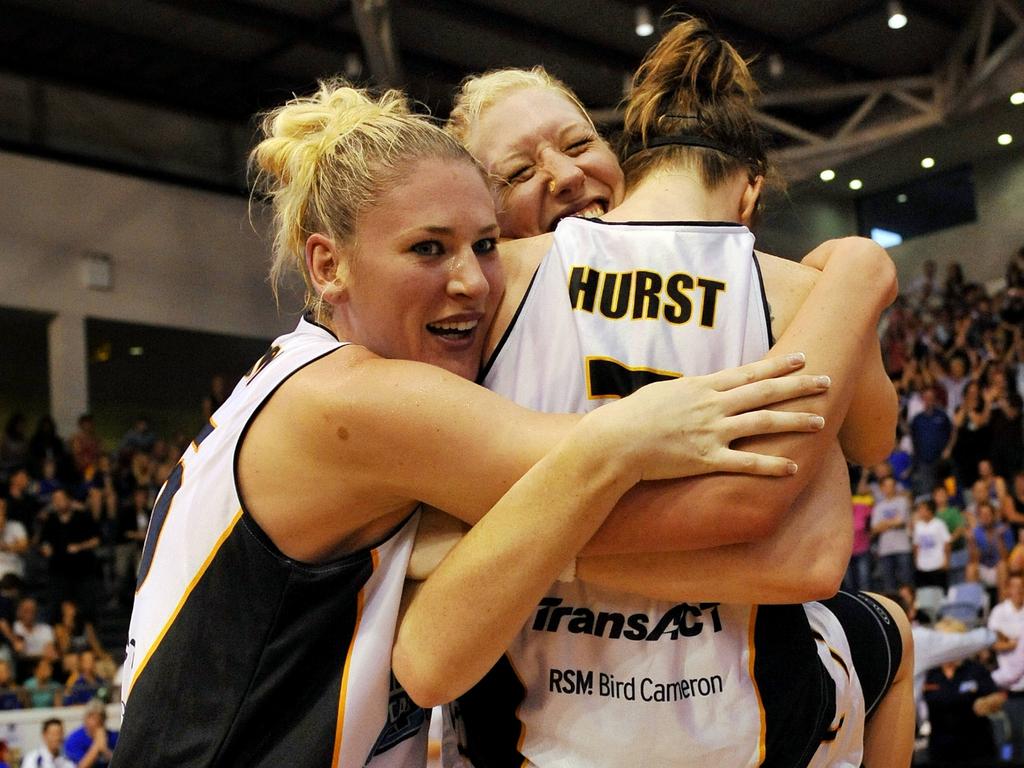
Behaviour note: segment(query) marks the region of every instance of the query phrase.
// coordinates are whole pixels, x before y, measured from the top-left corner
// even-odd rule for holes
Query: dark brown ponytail
[[[731,44],[723,40],[700,19],[687,18],[675,25],[647,55],[635,74],[626,107],[621,147],[621,157],[628,187],[632,187],[650,172],[666,164],[686,164],[697,168],[706,187],[712,189],[740,169],[746,169],[751,179],[768,173],[768,164],[762,138],[754,119],[754,99],[759,91],[746,63]]]

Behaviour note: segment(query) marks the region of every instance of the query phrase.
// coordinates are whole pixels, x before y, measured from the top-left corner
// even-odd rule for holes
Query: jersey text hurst
[[[570,272],[568,289],[570,302],[573,309],[592,313],[597,309],[601,315],[610,319],[628,318],[635,320],[662,318],[669,323],[679,325],[689,322],[693,316],[695,300],[698,306],[699,325],[706,328],[714,327],[716,309],[719,293],[725,292],[727,286],[724,282],[706,277],[696,277],[680,272],[665,277],[653,271],[639,270],[628,272],[602,272],[588,266],[573,266]],[[692,295],[697,288],[701,295]]]

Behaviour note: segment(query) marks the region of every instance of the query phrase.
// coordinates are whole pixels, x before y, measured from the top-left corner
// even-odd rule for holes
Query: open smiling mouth
[[[467,321],[444,321],[433,323],[428,323],[425,328],[432,334],[441,338],[449,340],[459,340],[468,338],[478,326],[479,320],[469,320]]]
[[[560,221],[564,218],[572,216],[576,216],[584,218],[597,218],[607,213],[608,206],[607,201],[600,199],[596,199],[581,209],[574,211],[570,211],[560,216],[556,217],[549,227],[549,232],[554,231]]]

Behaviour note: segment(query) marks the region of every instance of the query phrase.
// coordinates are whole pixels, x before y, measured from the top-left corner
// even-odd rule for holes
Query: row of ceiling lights
[[[650,10],[647,5],[640,5],[635,8],[635,31],[638,36],[645,37],[652,35],[655,30]],[[897,0],[890,0],[887,5],[888,17],[888,26],[894,30],[903,28],[907,25],[908,19],[903,10],[901,2]]]
[[[819,177],[823,182],[830,182],[836,179],[836,172],[832,169],[825,169],[820,172]],[[1013,136],[1008,133],[1001,133],[996,140],[1000,146],[1007,146],[1013,143]],[[1017,91],[1010,96],[1010,100],[1013,105],[1024,105],[1024,91]],[[921,168],[930,169],[935,166],[935,159],[928,155],[920,160]],[[854,178],[849,181],[848,185],[850,189],[855,191],[863,188],[863,183],[861,179]]]

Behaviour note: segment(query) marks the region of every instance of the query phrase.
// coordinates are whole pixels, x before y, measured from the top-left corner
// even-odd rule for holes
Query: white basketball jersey
[[[551,250],[542,262],[520,310],[482,376],[485,386],[532,409],[550,412],[584,412],[660,378],[709,373],[763,357],[770,345],[766,310],[753,252],[753,235],[743,226],[706,224],[683,226],[644,223],[614,224],[569,217],[559,224]]]
[[[594,588],[580,582],[553,584],[494,672],[454,707],[467,754],[478,768],[519,764],[588,768],[631,766],[859,766],[864,703],[857,712],[858,683],[846,648],[845,665],[829,650],[846,643],[838,623],[824,607],[668,603]],[[762,358],[771,345],[767,307],[753,250],[754,238],[745,227],[731,224],[609,223],[572,218],[562,221],[517,316],[484,373],[483,384],[527,407],[548,412],[583,412],[661,378],[705,374]]]
[[[414,706],[390,673],[390,654],[402,588],[419,514],[415,514],[379,545],[319,566],[299,563],[282,555],[246,511],[236,483],[237,454],[248,425],[277,388],[301,368],[345,346],[326,329],[302,319],[294,333],[280,337],[240,383],[189,448],[158,496],[147,536],[131,622],[123,691],[124,722],[114,759],[114,766],[213,765],[406,768],[425,764],[425,712]]]

